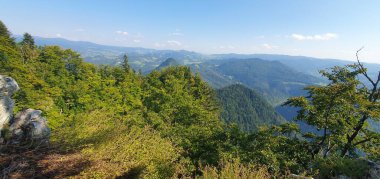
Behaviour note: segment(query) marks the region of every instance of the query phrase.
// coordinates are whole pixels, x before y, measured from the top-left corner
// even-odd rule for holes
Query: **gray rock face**
[[[368,178],[371,179],[379,179],[380,177],[380,161],[376,163],[374,162],[370,162],[370,169],[368,173]]]
[[[47,144],[49,140],[50,134],[50,128],[48,127],[46,119],[41,115],[43,111],[31,109],[25,109],[20,112],[13,118],[13,112],[14,102],[11,97],[19,88],[18,84],[13,78],[7,77],[0,75],[0,140],[0,144],[5,141],[1,135],[5,130],[3,129],[7,128],[7,131],[10,135],[10,139],[7,140],[7,143],[16,144],[26,142],[33,142],[36,144]]]
[[[45,118],[41,116],[42,112],[43,111],[31,109],[24,109],[15,116],[12,124],[11,125],[9,129],[12,133],[12,143],[19,143],[23,141],[35,141],[39,143],[47,143],[49,139],[50,135],[50,130],[47,124],[47,122]]]
[[[2,131],[5,126],[9,124],[9,123],[12,118],[13,112],[14,102],[11,98],[12,94],[18,90],[19,90],[19,87],[17,83],[13,78],[7,77],[0,75],[0,131]],[[0,134],[0,139],[1,137],[1,132]]]

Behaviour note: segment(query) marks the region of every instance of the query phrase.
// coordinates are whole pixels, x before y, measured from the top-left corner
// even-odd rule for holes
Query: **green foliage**
[[[0,37],[10,38],[10,33],[8,29],[2,21],[0,19]]]
[[[309,154],[310,147],[307,141],[298,138],[296,134],[298,129],[298,127],[293,124],[284,124],[280,126],[276,126],[269,128],[262,128],[259,132],[251,134],[247,137],[247,143],[243,145],[243,151],[244,151],[242,159],[244,161],[249,161],[253,159],[254,162],[267,166],[270,171],[277,174],[283,173],[289,170],[294,173],[300,173],[307,170],[309,161],[311,161],[311,157],[307,154]]]
[[[309,92],[309,97],[296,97],[289,99],[286,104],[300,108],[297,116],[297,120],[303,121],[310,125],[317,127],[317,129],[324,133],[321,135],[308,136],[315,147],[311,155],[321,154],[325,157],[330,153],[336,153],[342,156],[349,155],[356,157],[358,149],[370,153],[370,148],[375,146],[379,147],[380,134],[371,130],[367,127],[369,118],[378,122],[380,115],[380,103],[378,99],[380,93],[376,83],[372,83],[373,87],[368,87],[359,81],[358,76],[362,74],[366,76],[366,70],[360,64],[343,67],[335,67],[327,71],[321,71],[321,74],[329,79],[330,83],[325,86],[310,86],[306,88]]]
[[[173,176],[175,171],[175,163],[179,155],[179,151],[175,148],[171,142],[166,139],[161,138],[160,135],[147,127],[143,128],[135,127],[120,129],[116,127],[113,133],[104,143],[87,149],[84,152],[92,162],[96,163],[82,173],[83,176],[101,178],[111,178],[119,176],[125,177],[154,178],[169,178]]]
[[[221,141],[219,145],[220,158],[224,160],[231,160],[239,158],[241,162],[245,164],[250,163],[266,167],[272,176],[280,176],[285,175],[288,171],[299,174],[308,171],[309,165],[312,160],[309,154],[310,146],[308,142],[299,138],[298,135],[298,125],[286,123],[279,126],[263,127],[257,132],[253,133],[247,133],[240,131],[236,124],[226,128],[223,132],[219,133],[218,139]]]
[[[200,160],[203,162],[211,162],[216,163],[218,159],[217,141],[213,140],[218,132],[222,130],[222,124],[218,118],[219,109],[214,96],[214,92],[206,83],[201,80],[199,76],[194,76],[188,67],[168,67],[161,71],[154,71],[146,77],[146,81],[143,87],[144,94],[143,103],[148,109],[151,115],[157,116],[157,120],[148,119],[149,124],[155,127],[155,129],[162,131],[164,137],[169,137],[176,144],[182,147],[185,151],[184,156],[192,158],[194,165]]]
[[[23,63],[29,63],[37,58],[39,54],[38,49],[36,49],[35,43],[33,38],[30,34],[26,33],[23,35],[23,39],[19,44],[19,49],[21,53],[23,59]]]
[[[334,157],[325,158],[325,159],[321,158],[317,160],[316,160],[315,164],[314,169],[318,171],[317,179],[318,178],[330,178],[334,176],[344,175],[350,178],[358,179],[364,177],[366,173],[369,168],[368,163],[368,161],[362,160],[360,159],[342,158],[338,156],[332,156]]]
[[[207,166],[202,169],[203,176],[199,178],[208,179],[213,179],[217,178],[222,179],[236,179],[240,178],[245,179],[262,179],[271,178],[269,173],[265,167],[260,167],[250,163],[246,164],[241,163],[239,160],[235,159],[234,160],[221,162],[220,163],[218,167],[211,166]]]
[[[29,33],[25,33],[23,36],[23,40],[19,43],[22,45],[25,45],[32,49],[35,48],[35,44],[34,39]]]
[[[4,43],[0,43],[1,55],[1,74],[12,76],[18,82],[21,89],[15,96],[16,105],[15,112],[25,107],[43,110],[52,129],[52,142],[67,150],[82,150],[94,160],[100,158],[103,163],[97,160],[105,168],[111,169],[118,165],[115,170],[111,170],[107,176],[117,176],[122,175],[132,169],[142,167],[142,173],[146,176],[170,176],[179,171],[184,175],[194,171],[199,161],[206,164],[219,162],[218,142],[216,139],[223,126],[218,117],[219,107],[215,100],[214,91],[198,76],[194,76],[188,67],[172,67],[159,72],[155,72],[145,77],[133,72],[129,66],[126,55],[124,63],[120,67],[98,66],[83,62],[79,54],[69,49],[65,50],[55,46],[47,46],[34,48],[31,36],[26,34],[23,41],[16,46],[11,39],[0,38]],[[105,174],[101,168],[91,168],[84,174],[89,175]],[[101,157],[107,153],[114,153],[113,162]],[[26,48],[37,55],[24,53]],[[174,162],[180,161],[184,166],[178,167]],[[127,140],[136,137],[136,142]],[[124,144],[119,149],[116,145]]]
[[[124,71],[124,72],[129,73],[131,70],[131,68],[129,64],[128,63],[128,56],[125,54],[123,57],[122,65],[121,65]]]
[[[221,119],[228,124],[235,123],[243,130],[249,132],[257,131],[260,126],[269,125],[278,125],[283,123],[286,121],[281,116],[276,113],[272,106],[268,103],[258,94],[254,91],[242,85],[233,85],[217,90],[217,96],[221,105],[223,109],[221,113]]]

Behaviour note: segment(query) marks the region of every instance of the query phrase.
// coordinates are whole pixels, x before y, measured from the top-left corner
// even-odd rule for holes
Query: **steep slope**
[[[216,89],[226,87],[226,86],[238,83],[232,79],[232,77],[219,73],[214,67],[214,65],[210,64],[206,62],[207,63],[193,64],[189,65],[191,69],[194,73],[199,73],[201,76],[203,80],[204,80],[214,88]]]
[[[263,99],[259,94],[252,90],[242,85],[236,84],[217,90],[217,96],[223,110],[221,114],[221,119],[227,123],[236,123],[242,130],[247,131],[256,131],[259,126],[268,125],[277,125],[285,122],[285,119],[275,112],[272,106]]]
[[[227,76],[231,76],[232,79],[241,83],[245,85],[250,88],[257,90],[261,94],[274,106],[278,105],[285,101],[288,97],[292,96],[296,96],[304,94],[303,88],[309,85],[321,83],[323,82],[317,78],[313,76],[304,74],[296,71],[286,66],[279,62],[275,61],[267,61],[259,59],[231,59],[225,61],[219,65],[215,67],[216,71]]]
[[[163,62],[156,68],[155,69],[155,70],[159,70],[163,69],[167,67],[174,66],[178,66],[181,64],[176,61],[176,60],[172,58],[169,58]]]

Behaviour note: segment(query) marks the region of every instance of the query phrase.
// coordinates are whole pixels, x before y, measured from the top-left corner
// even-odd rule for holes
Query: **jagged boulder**
[[[38,143],[39,144],[47,144],[49,140],[50,134],[50,130],[47,124],[46,118],[42,117],[42,111],[38,110],[30,109],[24,109],[15,116],[13,121],[9,129],[12,133],[12,137],[11,142],[14,143],[19,143],[25,141],[34,141]]]
[[[1,75],[0,76],[0,138],[2,138],[1,136],[1,132],[10,122],[13,116],[13,112],[14,102],[11,97],[13,93],[20,89],[16,81],[12,78]]]
[[[48,143],[50,135],[50,129],[47,124],[46,118],[42,117],[42,111],[33,109],[24,109],[15,116],[13,118],[13,112],[14,102],[11,97],[13,93],[20,89],[17,83],[13,78],[0,75],[0,145],[5,141],[1,134],[7,132],[8,135],[6,143],[15,144],[34,142],[32,143],[39,145]]]

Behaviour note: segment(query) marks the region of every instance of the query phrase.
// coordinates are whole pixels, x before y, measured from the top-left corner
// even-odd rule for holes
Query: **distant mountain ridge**
[[[317,71],[336,66],[342,66],[355,63],[355,61],[342,60],[338,59],[325,59],[303,56],[278,55],[276,54],[214,54],[212,59],[251,59],[258,58],[264,60],[274,61],[278,61],[292,68],[297,71],[301,72],[315,76],[320,76]],[[368,72],[373,75],[377,75],[378,71],[380,68],[380,64],[372,63],[362,63],[368,68]],[[379,61],[380,63],[380,58]]]
[[[183,50],[159,50],[137,47],[124,47],[104,45],[100,45],[95,43],[82,41],[73,41],[61,38],[52,38],[34,37],[37,45],[58,45],[65,48],[71,48],[79,52],[86,61],[98,64],[107,64],[114,65],[120,63],[122,54],[127,53],[130,59],[131,66],[137,70],[140,69],[143,71],[150,71],[156,68],[164,61],[169,58],[173,58],[182,63],[185,64],[201,63],[209,60],[240,59],[249,59],[258,58],[271,61],[278,61],[298,71],[315,76],[320,76],[317,71],[320,70],[338,65],[340,66],[355,63],[352,61],[333,59],[324,59],[302,56],[279,55],[269,54],[215,54],[209,55]],[[379,68],[380,70],[380,64],[368,63],[364,63],[368,69],[369,73],[376,76]],[[20,39],[20,35],[15,37]]]
[[[130,65],[137,71],[140,70],[144,72],[150,71],[158,67],[164,61],[169,58],[173,58],[177,60],[180,64],[190,64],[203,62],[205,60],[206,56],[202,54],[194,52],[183,50],[160,50],[137,47],[122,47],[116,46],[100,45],[95,43],[82,41],[73,41],[61,38],[52,38],[34,37],[36,44],[41,46],[48,45],[55,45],[60,46],[64,48],[69,48],[79,52],[86,62],[97,64],[101,64],[116,65],[121,63],[123,54],[127,54],[128,56]],[[20,36],[16,36],[16,39],[20,40],[22,37]]]

